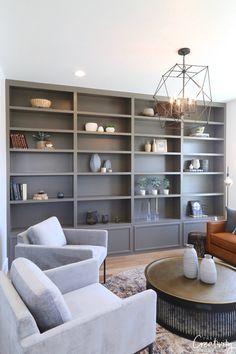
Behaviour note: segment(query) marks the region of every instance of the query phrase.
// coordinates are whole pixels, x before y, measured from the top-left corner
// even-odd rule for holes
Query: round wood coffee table
[[[145,271],[145,275],[147,282],[147,287],[156,291],[157,295],[157,322],[172,332],[189,339],[194,339],[198,341],[212,341],[216,340],[221,341],[232,341],[236,339],[236,268],[220,262],[216,262],[217,274],[217,282],[213,285],[209,285],[202,282],[198,279],[191,280],[184,277],[183,272],[183,257],[172,257],[158,260],[153,262],[146,267]]]

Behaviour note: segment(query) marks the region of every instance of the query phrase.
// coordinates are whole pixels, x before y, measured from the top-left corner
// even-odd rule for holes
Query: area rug
[[[196,342],[183,338],[172,333],[157,324],[156,333],[156,338],[154,346],[154,354],[186,354],[190,353],[201,354],[236,354],[236,342],[228,343],[227,342],[221,343],[216,342],[210,343],[204,343]],[[144,268],[140,267],[119,274],[111,277],[107,280],[106,287],[121,298],[125,298],[142,291],[146,289],[146,283],[144,273]],[[141,352],[143,354],[147,354],[149,350],[146,350]]]

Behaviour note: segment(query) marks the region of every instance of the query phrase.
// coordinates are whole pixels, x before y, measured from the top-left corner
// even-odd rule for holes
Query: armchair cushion
[[[234,209],[226,207],[227,215],[227,219],[226,224],[225,231],[228,232],[232,233],[236,227],[236,209]]]
[[[122,304],[122,300],[102,285],[98,283],[94,283],[86,287],[78,289],[74,291],[69,292],[63,295],[66,302],[72,314],[74,319],[77,318],[81,318],[93,316],[100,312],[101,310],[110,309],[114,305],[118,304]]]
[[[18,258],[13,261],[10,272],[10,276],[13,284],[17,291],[32,314],[41,332],[42,332],[64,323],[72,319],[71,313],[60,292],[56,286],[34,263],[27,259],[23,258]]]
[[[38,245],[42,245],[58,247],[66,245],[66,239],[62,228],[58,220],[55,216],[53,216],[29,228],[28,233],[29,240],[34,244]]]

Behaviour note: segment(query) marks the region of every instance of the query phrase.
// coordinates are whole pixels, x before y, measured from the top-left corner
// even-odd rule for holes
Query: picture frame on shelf
[[[206,215],[205,211],[206,207],[198,200],[193,200],[195,201],[189,201],[189,216],[190,216],[194,218],[201,217],[206,217],[209,215]]]
[[[156,140],[157,152],[160,153],[166,153],[167,151],[167,139],[158,139]]]

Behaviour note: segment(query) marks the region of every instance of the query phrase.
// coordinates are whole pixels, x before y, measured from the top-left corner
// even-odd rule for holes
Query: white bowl
[[[199,127],[195,127],[191,129],[191,133],[194,134],[203,134],[205,129],[205,126],[197,126]]]
[[[143,115],[148,116],[152,116],[150,117],[154,116],[154,109],[152,108],[145,108],[143,111]]]
[[[88,131],[97,131],[98,125],[98,124],[93,122],[89,122],[85,124],[85,130]]]
[[[50,100],[38,98],[34,98],[30,100],[32,107],[43,108],[50,108],[52,102]]]
[[[113,127],[106,127],[106,132],[110,133],[114,133],[115,132],[115,128]]]

